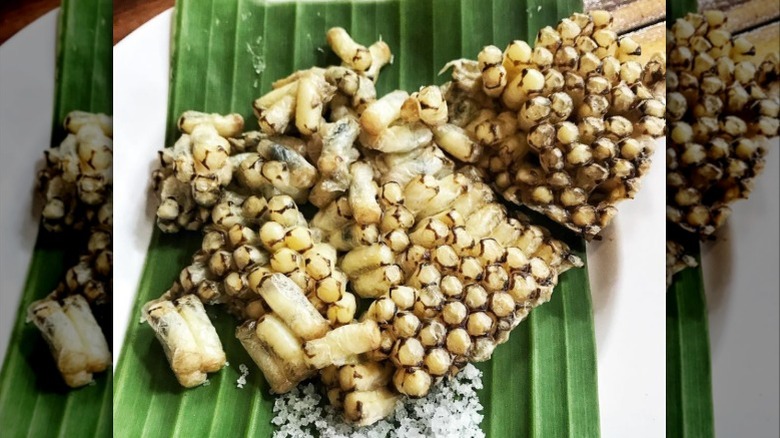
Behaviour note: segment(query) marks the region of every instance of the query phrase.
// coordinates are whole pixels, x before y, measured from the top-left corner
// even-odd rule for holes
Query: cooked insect
[[[101,305],[109,303],[113,287],[112,276],[113,268],[112,237],[110,219],[109,214],[108,223],[93,228],[87,243],[87,250],[80,258],[78,263],[67,271],[64,278],[49,296],[52,300],[60,300],[73,295],[82,295],[90,304]],[[111,207],[109,203],[107,209],[110,213]]]
[[[216,372],[226,364],[226,358],[216,331],[210,321],[200,300],[191,296],[185,296],[173,301],[158,299],[145,304],[142,312],[144,319],[151,326],[160,342],[179,383],[186,387],[193,387],[204,383],[208,372]]]
[[[247,320],[236,329],[236,336],[255,363],[261,370],[273,393],[284,393],[289,391],[297,385],[299,381],[294,380],[289,376],[286,368],[279,358],[276,356],[261,342],[256,333],[257,321],[251,320]]]
[[[676,36],[670,43],[672,53],[680,55],[693,51],[697,54],[692,63],[680,62],[673,66],[675,74],[680,78],[686,78],[686,83],[670,89],[668,115],[674,121],[670,127],[670,141],[667,148],[667,219],[685,230],[706,238],[725,222],[729,215],[731,202],[749,197],[753,179],[762,171],[769,138],[778,134],[778,106],[780,102],[778,74],[780,70],[776,55],[769,55],[762,63],[752,55],[756,50],[745,38],[732,38],[721,22],[710,23],[703,15],[690,14],[674,23],[671,32]],[[700,30],[690,36],[686,30],[695,22],[700,24]],[[726,40],[731,46],[731,50],[722,50]],[[757,65],[771,74],[762,76]]]
[[[352,361],[356,355],[372,351],[379,347],[380,339],[380,333],[377,324],[372,320],[359,323],[346,325],[328,332],[324,337],[308,341],[305,345],[305,349],[308,363],[318,369],[333,365],[339,366]]]
[[[110,199],[112,180],[112,158],[113,150],[111,120],[107,115],[75,111],[68,114],[64,122],[68,134],[59,146],[46,151],[46,167],[38,173],[39,189],[46,201],[42,213],[44,227],[51,231],[62,231],[66,229],[80,229],[93,223],[96,215],[102,205]]]
[[[48,298],[33,302],[28,308],[28,317],[42,333],[54,357],[58,368],[66,384],[71,387],[81,387],[93,381],[93,373],[105,371],[111,363],[111,356],[105,338],[86,301],[80,294],[63,298],[61,306],[57,301]]]
[[[733,37],[725,26],[725,15],[717,11],[707,11],[703,15],[691,14],[675,22],[670,31],[671,38],[667,43],[672,63],[670,74],[667,116],[670,121],[670,140],[667,144],[667,220],[674,225],[705,240],[726,222],[731,212],[731,204],[750,195],[754,178],[761,173],[770,138],[778,135],[780,96],[780,65],[776,51],[760,61],[755,55],[755,48],[745,37]],[[683,246],[673,242],[667,242],[667,281],[679,270],[695,265],[695,260],[684,253]]]
[[[366,71],[372,64],[372,52],[364,46],[357,43],[350,36],[345,29],[338,27],[330,29],[326,34],[328,43],[336,54],[340,57],[345,64],[358,71]]]
[[[603,26],[590,25],[580,29],[573,16],[561,22],[557,29],[546,27],[540,31],[533,47],[522,41],[513,41],[503,53],[493,46],[486,46],[478,57],[477,77],[467,68],[473,61],[463,60],[453,63],[452,83],[444,87],[446,100],[451,108],[462,106],[464,99],[476,107],[467,114],[457,114],[458,126],[446,125],[433,128],[436,143],[458,161],[475,164],[489,174],[496,188],[508,201],[526,205],[590,239],[596,237],[615,215],[617,202],[635,197],[642,177],[649,168],[654,145],[653,138],[664,135],[665,92],[663,88],[665,65],[663,55],[659,54],[643,65],[636,60],[642,49],[631,37],[618,37],[611,28],[611,15],[604,11],[592,11],[586,16],[591,23],[603,21]],[[483,87],[472,86],[480,78]]]
[[[274,89],[253,103],[262,131],[225,133],[216,125],[235,117],[189,114],[187,129],[210,132],[214,144],[229,145],[215,162],[227,179],[214,178],[208,203],[180,174],[174,155],[192,163],[194,141],[186,133],[172,151],[165,151],[158,179],[168,186],[157,222],[165,231],[204,228],[203,245],[157,305],[183,297],[207,304],[223,304],[242,321],[235,334],[276,393],[288,392],[303,380],[318,374],[326,385],[330,402],[358,425],[368,425],[390,414],[401,396],[424,397],[443,377],[453,375],[470,362],[485,361],[533,308],[549,300],[561,271],[583,265],[567,246],[524,217],[509,214],[482,179],[501,174],[505,188],[518,187],[514,174],[548,205],[565,205],[582,231],[604,214],[587,202],[595,190],[619,192],[623,183],[646,169],[645,137],[659,131],[656,119],[663,115],[663,101],[639,82],[619,90],[630,111],[609,114],[611,92],[618,82],[598,73],[598,56],[579,63],[575,41],[582,31],[574,22],[541,32],[536,49],[516,40],[503,52],[492,45],[481,52],[478,61],[453,61],[453,81],[441,87],[428,85],[411,94],[399,90],[377,98],[374,83],[380,68],[393,57],[381,41],[365,48],[339,28],[328,31],[328,41],[344,64],[300,71],[274,83]],[[206,378],[196,360],[174,359],[168,354],[175,372],[183,381]],[[168,350],[197,351],[194,335],[169,340],[169,332],[160,339]],[[606,56],[618,54],[618,42],[607,33],[598,37]],[[307,200],[319,209],[308,222],[297,207]],[[357,297],[374,299],[365,314],[356,319]],[[627,63],[637,50],[628,39],[623,43]],[[568,53],[557,58],[563,72],[555,70],[556,55],[563,46]],[[574,72],[578,68],[594,72],[587,80]],[[583,92],[572,97],[566,87]]]
[[[93,373],[105,371],[112,359],[104,336],[92,309],[103,311],[111,301],[113,261],[112,252],[112,119],[107,115],[74,111],[68,114],[63,124],[68,133],[60,146],[46,151],[46,168],[39,172],[40,191],[46,203],[42,212],[43,226],[51,232],[69,232],[86,228],[89,232],[78,263],[70,268],[54,290],[44,299],[33,302],[27,309],[29,318],[41,331],[49,346],[66,384],[71,387],[83,386],[93,381]]]

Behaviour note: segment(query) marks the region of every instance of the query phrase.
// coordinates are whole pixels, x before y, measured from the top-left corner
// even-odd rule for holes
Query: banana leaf
[[[251,101],[271,88],[271,83],[297,69],[338,63],[325,42],[325,31],[332,26],[344,26],[358,42],[369,43],[381,38],[388,43],[396,57],[393,64],[382,71],[378,85],[379,95],[401,87],[412,92],[422,85],[447,81],[447,76],[437,74],[446,61],[465,56],[473,59],[484,44],[504,45],[517,37],[532,41],[538,29],[583,8],[579,1],[410,1],[265,2],[261,1],[179,0],[174,13],[171,86],[168,105],[167,146],[177,138],[176,119],[187,109],[221,113],[238,112],[252,125]],[[209,376],[209,385],[188,390],[181,388],[170,370],[161,346],[150,328],[137,322],[142,304],[159,296],[171,285],[201,243],[201,233],[164,234],[154,230],[115,376],[114,417],[116,436],[270,436],[273,400],[263,377],[234,336],[235,321],[219,308],[207,309],[228,354],[229,367]],[[478,365],[484,372],[484,389],[479,394],[486,411],[482,427],[490,437],[599,436],[599,423],[595,339],[587,268],[571,270],[562,276],[551,302],[535,310],[488,362]],[[553,226],[554,235],[564,237],[580,257],[585,258],[584,242]],[[245,389],[236,388],[240,363],[251,369]]]
[[[714,435],[714,426],[711,379],[712,375],[709,344],[708,313],[701,267],[700,245],[695,236],[684,236],[682,232],[669,231],[669,226],[667,233],[675,234],[674,239],[684,245],[686,253],[695,257],[699,265],[694,268],[686,269],[676,275],[667,292],[666,338],[667,387],[666,406],[666,429],[668,437],[709,437]]]
[[[63,277],[67,268],[77,261],[78,253],[86,244],[86,236],[81,233],[50,234],[41,227],[39,231],[13,330],[0,377],[0,435],[12,437],[21,436],[50,436],[109,437],[112,430],[109,408],[112,402],[112,377],[110,372],[96,375],[95,384],[75,390],[69,389],[62,380],[43,337],[33,324],[25,322],[26,310],[30,303],[49,294]],[[55,87],[55,104],[52,116],[52,146],[58,145],[64,137],[62,122],[69,111],[76,110],[111,113],[112,103],[112,57],[111,52],[112,30],[112,0],[67,0],[62,2],[58,23],[58,33]],[[110,311],[106,308],[103,315],[96,315],[108,339],[111,335]],[[41,158],[46,146],[41,145]]]
[[[672,225],[667,225],[667,238],[679,242],[684,245],[686,253],[695,257],[698,263],[697,267],[687,269],[676,275],[667,291],[666,343],[666,428],[668,437],[709,437],[714,435],[714,427],[711,378],[711,360],[709,346],[709,333],[707,307],[701,268],[700,245],[696,238],[688,235]],[[668,25],[672,25],[676,19],[684,17],[687,13],[697,11],[698,5],[697,0],[686,0],[679,2],[671,1],[667,2],[669,20]]]

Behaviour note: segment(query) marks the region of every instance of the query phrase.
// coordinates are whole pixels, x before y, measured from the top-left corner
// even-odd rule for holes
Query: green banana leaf
[[[271,88],[271,83],[295,70],[338,62],[325,43],[325,30],[334,25],[344,26],[358,42],[369,43],[381,37],[394,50],[395,62],[382,71],[378,85],[378,95],[400,88],[412,91],[422,85],[447,81],[447,76],[437,73],[447,61],[464,56],[474,58],[483,45],[495,43],[501,47],[517,37],[532,41],[538,29],[583,8],[579,1],[415,1],[291,2],[179,0],[174,16],[171,87],[169,96],[167,146],[176,141],[176,118],[187,109],[224,113],[238,112],[252,125],[251,101]],[[150,327],[137,323],[142,303],[160,296],[173,282],[201,242],[200,232],[166,235],[156,230],[153,235],[116,373],[114,393],[114,417],[116,436],[270,436],[274,430],[271,424],[273,399],[261,374],[234,336],[235,320],[220,309],[208,309],[225,348],[231,365],[209,377],[209,386],[186,390],[179,386]],[[598,437],[599,427],[595,339],[587,268],[571,270],[562,276],[551,302],[536,310],[495,353],[490,361],[479,365],[484,372],[484,389],[479,394],[486,413],[482,426],[489,437]],[[236,388],[239,364],[247,364],[251,370],[246,389]],[[585,258],[584,241],[570,237],[567,241],[581,258]],[[553,227],[555,236],[571,236],[559,227]]]
[[[667,347],[666,356],[667,366],[666,429],[668,437],[710,437],[714,435],[713,406],[712,402],[711,371],[707,306],[703,285],[702,272],[700,267],[686,269],[679,273],[667,292],[667,310],[666,325]],[[694,237],[685,242],[686,253],[691,254],[701,263],[699,242]]]
[[[62,380],[44,340],[35,325],[25,323],[27,306],[32,302],[49,294],[63,277],[66,269],[77,261],[78,253],[86,244],[86,237],[80,233],[52,234],[40,228],[18,312],[11,339],[0,376],[0,435],[9,437],[26,436],[50,436],[107,437],[111,435],[112,427],[109,411],[111,403],[112,376],[110,371],[96,376],[96,384],[75,390],[69,389]],[[57,146],[66,134],[60,125],[69,111],[76,110],[111,113],[112,103],[112,0],[65,0],[62,4],[59,16],[55,89],[55,105],[52,117],[52,146]],[[96,315],[109,340],[111,336],[110,309],[105,308],[103,314]],[[42,156],[46,145],[41,145]]]

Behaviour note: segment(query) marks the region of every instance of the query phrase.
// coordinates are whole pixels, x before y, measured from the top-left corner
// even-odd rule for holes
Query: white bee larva
[[[156,300],[145,304],[143,312],[146,320],[155,332],[158,339],[161,343],[174,373],[182,386],[189,387],[196,386],[204,382],[207,374],[202,370],[203,359],[201,350],[185,319],[177,312],[173,302],[166,300]]]
[[[360,116],[360,124],[362,129],[369,135],[378,135],[382,130],[387,128],[391,123],[400,117],[403,104],[409,96],[407,92],[398,90],[390,93],[370,104],[366,108]]]
[[[202,358],[201,370],[205,372],[215,372],[222,368],[226,362],[226,357],[221,343],[214,327],[210,321],[200,300],[193,295],[186,295],[173,301],[177,311],[186,322],[199,347]]]
[[[400,397],[399,395],[385,388],[381,388],[371,391],[354,391],[346,395],[344,402],[345,418],[350,421],[359,426],[369,425],[391,414],[395,409],[396,404]]]
[[[292,380],[280,359],[271,353],[258,338],[256,334],[256,329],[257,321],[249,320],[236,328],[236,336],[257,366],[260,368],[273,393],[280,394],[288,392],[300,382]]]
[[[500,95],[507,83],[507,71],[503,64],[503,54],[499,48],[495,46],[486,46],[478,55],[479,68],[482,73],[482,85],[484,93],[491,97],[496,97]]]
[[[271,309],[300,337],[305,340],[318,338],[324,335],[330,328],[328,321],[322,317],[308,300],[299,286],[283,275],[279,274],[273,274],[261,280],[255,291],[263,298]]]
[[[380,40],[372,44],[368,49],[371,55],[371,67],[365,71],[365,75],[373,80],[374,84],[377,81],[380,70],[389,63],[392,63],[393,56],[389,46],[385,42]]]
[[[473,141],[465,130],[457,126],[449,124],[437,126],[432,128],[435,143],[458,160],[468,163],[475,162],[478,158],[482,149],[478,142]]]
[[[28,309],[28,318],[34,322],[43,335],[49,346],[59,370],[68,385],[72,387],[81,386],[88,383],[92,380],[92,376],[88,369],[90,358],[89,346],[85,345],[79,332],[74,324],[56,301],[44,299],[32,303]]]
[[[344,365],[356,355],[368,352],[379,347],[380,339],[380,331],[375,321],[369,320],[363,322],[347,325],[331,330],[321,338],[308,341],[304,346],[308,363],[319,370],[330,365]]]
[[[304,351],[302,342],[291,330],[286,324],[272,313],[263,316],[258,319],[255,328],[255,333],[258,339],[270,353],[277,357],[284,368],[286,374],[292,381],[299,382],[313,375],[313,369],[308,365]]]
[[[333,51],[339,56],[345,64],[358,71],[365,71],[372,65],[372,53],[366,47],[359,44],[354,41],[344,28],[335,27],[328,30],[326,34],[328,43]]]
[[[310,72],[299,79],[295,108],[295,126],[302,135],[310,135],[316,132],[319,128],[320,123],[325,104],[332,98],[335,88],[326,82],[323,75]]]

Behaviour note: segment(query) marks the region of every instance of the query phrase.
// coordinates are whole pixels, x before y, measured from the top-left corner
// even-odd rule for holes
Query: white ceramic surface
[[[129,321],[138,322],[138,314],[131,319],[130,313],[137,290],[154,224],[154,211],[150,181],[151,171],[158,162],[157,151],[164,145],[167,105],[169,68],[169,46],[172,9],[157,16],[123,39],[114,49],[114,164],[114,253],[113,362],[115,368]],[[161,295],[167,286],[161,285]]]
[[[588,255],[595,311],[602,429],[604,437],[618,436],[659,437],[664,433],[665,364],[664,359],[664,277],[665,268],[663,147],[659,144],[656,162],[636,200],[622,204],[618,218],[604,234],[604,241],[588,245]],[[123,339],[128,323],[136,323],[138,315],[128,315],[138,284],[153,225],[153,209],[149,205],[148,175],[156,160],[156,150],[163,146],[169,72],[168,64],[171,11],[167,11],[144,25],[114,47],[115,198],[123,201],[115,205],[115,280],[114,345],[118,346]],[[114,347],[115,364],[120,347]],[[161,294],[167,285],[160,285]]]
[[[0,280],[0,367],[4,359],[25,282],[38,229],[40,211],[35,190],[37,172],[43,165],[43,151],[49,147],[51,134],[51,118],[53,114],[57,17],[59,9],[55,9],[30,24],[0,46],[0,162],[3,166],[0,176]]]
[[[775,138],[770,149],[764,173],[758,178],[749,199],[735,204],[733,213],[726,226],[717,232],[715,240],[702,246],[702,266],[709,311],[710,345],[712,359],[714,416],[717,435],[723,437],[743,436],[758,437],[780,437],[780,424],[778,420],[780,409],[780,375],[780,335],[777,328],[780,317],[780,159],[780,141]]]

